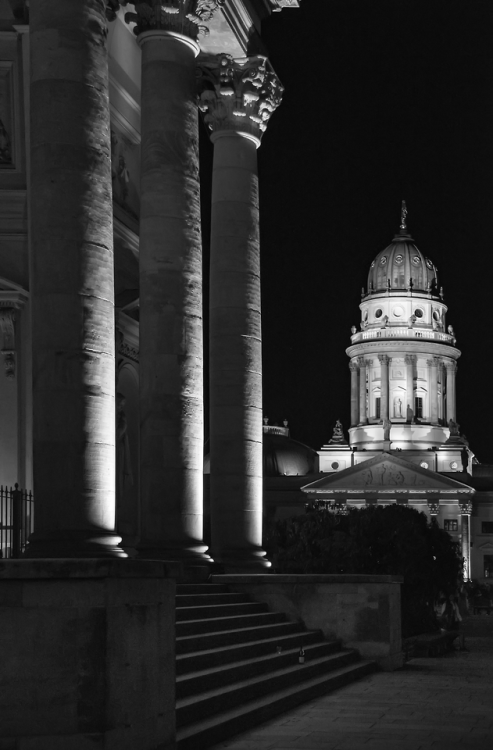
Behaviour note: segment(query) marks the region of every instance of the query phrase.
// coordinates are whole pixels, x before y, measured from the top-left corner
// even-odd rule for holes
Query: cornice
[[[379,353],[411,354],[427,356],[437,356],[451,360],[458,360],[462,353],[457,349],[448,345],[442,344],[421,339],[419,342],[413,341],[395,340],[386,342],[381,340],[377,341],[367,341],[352,345],[346,349],[346,354],[351,358],[370,354],[374,355]]]

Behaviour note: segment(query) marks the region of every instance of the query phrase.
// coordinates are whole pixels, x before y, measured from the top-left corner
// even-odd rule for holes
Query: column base
[[[120,546],[122,539],[119,535],[109,532],[87,531],[34,532],[30,537],[24,554],[25,558],[32,559],[87,558],[126,558],[127,554]]]
[[[216,569],[220,566],[225,574],[256,573],[267,573],[273,564],[267,559],[265,550],[257,548],[253,550],[224,549],[214,555],[215,565]]]

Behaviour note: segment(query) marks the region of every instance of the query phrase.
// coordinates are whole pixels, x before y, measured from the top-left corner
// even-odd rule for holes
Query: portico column
[[[470,517],[472,513],[472,503],[467,503],[460,505],[461,531],[461,550],[464,561],[464,580],[471,580],[470,557]]]
[[[430,358],[432,359],[427,360],[429,377],[430,411],[430,422],[434,425],[438,424],[438,359],[435,357]]]
[[[450,420],[456,421],[456,396],[455,379],[457,368],[457,364],[454,362],[445,362],[446,372],[446,420],[448,425]]]
[[[358,408],[358,366],[356,362],[352,361],[349,363],[349,367],[351,374],[351,402],[350,400],[351,408],[351,427],[357,426],[359,413]]]
[[[414,390],[414,365],[416,361],[416,355],[405,355],[406,373],[406,421],[413,421],[415,417]]]
[[[127,556],[118,546],[121,539],[115,533],[115,363],[114,340],[113,218],[112,198],[105,3],[100,0],[46,0],[33,3],[30,10],[31,206],[31,286],[33,344],[33,468],[36,503],[35,531],[29,541],[28,556],[45,558]]]
[[[199,104],[214,145],[210,277],[210,472],[212,557],[232,572],[261,570],[270,567],[262,547],[263,456],[262,449],[262,380],[260,264],[257,150],[269,117],[280,102],[282,87],[267,59],[261,56],[235,60],[227,55],[201,57],[199,68],[201,74]]]
[[[388,355],[379,355],[378,358],[381,364],[381,412],[380,416],[381,420],[389,419],[389,359]]]
[[[360,387],[359,404],[359,424],[363,425],[368,423],[367,414],[367,388],[366,381],[367,363],[363,356],[358,358],[359,372],[359,383]]]
[[[208,9],[199,9],[197,0],[184,0],[178,7],[152,2],[136,3],[135,12],[124,15],[127,22],[136,22],[135,30],[142,52],[141,119],[141,194],[139,270],[140,274],[140,465],[142,518],[139,551],[140,557],[182,560],[188,564],[208,559],[203,541],[203,351],[202,328],[202,258],[195,60],[200,50],[197,40],[200,21],[210,19],[218,2],[207,3]]]

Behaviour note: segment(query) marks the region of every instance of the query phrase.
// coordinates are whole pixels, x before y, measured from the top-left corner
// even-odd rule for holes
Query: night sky
[[[481,463],[493,463],[492,249],[493,191],[493,4],[476,0],[302,0],[301,9],[278,12],[263,24],[263,36],[272,63],[285,88],[284,101],[272,118],[259,151],[263,324],[264,412],[273,423],[288,418],[293,437],[317,449],[329,440],[336,418],[349,428],[349,374],[347,354],[352,324],[359,327],[361,294],[373,257],[390,243],[399,226],[401,200],[407,200],[409,229],[419,249],[435,263],[449,310],[446,323],[454,326],[461,355],[457,377],[457,420]],[[208,221],[204,220],[204,239],[207,246]]]

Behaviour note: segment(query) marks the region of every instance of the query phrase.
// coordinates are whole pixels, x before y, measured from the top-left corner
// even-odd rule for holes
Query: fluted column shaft
[[[73,557],[124,556],[115,532],[115,380],[113,242],[110,139],[105,4],[99,0],[46,0],[32,4],[30,12],[31,106],[31,292],[33,335],[33,430],[34,490],[36,501],[35,533],[31,537],[28,553],[31,557]]]
[[[366,382],[367,366],[366,360],[362,357],[358,358],[360,391],[359,398],[359,424],[367,424],[367,386]]]
[[[417,358],[413,355],[405,355],[406,373],[406,420],[410,420],[410,414],[414,419],[415,415],[414,390],[414,366]]]
[[[262,374],[259,217],[257,157],[256,151],[270,115],[280,102],[282,88],[267,59],[261,55],[237,60],[224,54],[203,56],[200,63],[199,104],[214,145],[210,278],[210,473],[212,554],[229,572],[256,571],[271,567],[262,548],[263,463],[262,438]]]
[[[461,512],[461,549],[464,560],[464,576],[465,580],[470,580],[471,576],[470,553],[470,524],[471,506],[461,506],[460,510]]]
[[[351,386],[350,397],[351,419],[351,427],[357,426],[359,417],[358,387],[358,366],[356,362],[350,362],[349,366],[351,373]]]
[[[429,373],[430,415],[430,420],[431,424],[438,424],[438,361],[436,357],[433,357],[428,361]]]
[[[381,364],[381,412],[380,416],[382,420],[389,419],[389,357],[386,355],[379,355],[379,360]]]
[[[142,95],[140,258],[140,363],[141,477],[142,535],[139,547],[141,556],[192,561],[206,558],[203,542],[203,354],[202,327],[202,275],[198,143],[198,118],[195,89],[195,59],[200,47],[191,38],[164,30],[142,32],[138,39],[142,52]]]
[[[456,419],[456,384],[455,382],[457,366],[455,362],[446,362],[446,416],[447,424],[451,418],[454,422]]]

